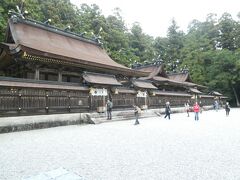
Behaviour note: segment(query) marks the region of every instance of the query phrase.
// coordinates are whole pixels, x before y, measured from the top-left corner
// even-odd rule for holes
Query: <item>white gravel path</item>
[[[60,168],[64,168],[79,175],[85,180],[152,180],[150,179],[163,180],[240,180],[240,109],[231,109],[230,116],[226,118],[224,110],[203,112],[200,116],[200,121],[195,121],[192,113],[188,119],[185,113],[177,114],[172,114],[171,120],[167,120],[162,117],[140,119],[140,125],[134,126],[132,121],[127,121],[99,124],[100,125],[69,126],[4,134],[0,134],[0,180],[14,180],[36,175],[40,173]]]

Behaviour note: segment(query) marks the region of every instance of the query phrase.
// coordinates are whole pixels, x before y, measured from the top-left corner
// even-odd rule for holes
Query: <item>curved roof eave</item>
[[[33,52],[46,58],[56,58],[71,63],[83,64],[95,67],[99,67],[104,68],[111,71],[117,71],[121,72],[130,76],[135,76],[139,77],[148,75],[146,73],[131,69],[120,64],[111,59],[108,55],[100,46],[93,42],[89,42],[89,40],[83,40],[84,38],[79,37],[75,38],[71,33],[69,36],[67,32],[61,32],[60,34],[57,28],[55,33],[52,29],[54,27],[46,27],[42,24],[35,23],[26,21],[22,19],[17,21],[16,22],[10,19],[9,22],[10,31],[14,41],[17,46],[21,46],[23,52],[27,52],[31,54]]]

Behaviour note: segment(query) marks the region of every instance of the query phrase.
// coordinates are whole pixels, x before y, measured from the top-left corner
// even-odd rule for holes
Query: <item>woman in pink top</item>
[[[193,109],[195,114],[195,121],[198,121],[199,119],[199,115],[200,107],[197,102],[196,102],[194,106],[193,105]]]

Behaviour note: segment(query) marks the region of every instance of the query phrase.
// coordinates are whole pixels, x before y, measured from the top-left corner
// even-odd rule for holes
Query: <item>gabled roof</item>
[[[202,92],[195,88],[189,88],[189,91],[195,94],[202,94]]]
[[[129,75],[142,76],[146,75],[146,73],[140,72],[126,67],[118,63],[111,59],[105,51],[101,48],[99,44],[89,39],[84,38],[72,33],[66,32],[48,25],[30,20],[15,17],[10,19],[8,23],[12,38],[14,42],[8,46],[10,47],[18,47],[18,52],[22,51],[29,55],[36,57],[51,58],[56,59],[60,62],[67,63],[73,63],[82,64],[86,66],[100,67],[106,69],[114,70],[118,70],[118,72],[124,72]],[[4,45],[7,46],[7,44]]]
[[[162,64],[160,65],[151,65],[143,66],[136,68],[136,69],[140,71],[149,73],[148,78],[151,78],[155,76],[159,76],[167,78],[168,77],[164,69],[164,65]]]
[[[192,81],[190,77],[189,73],[184,73],[186,72],[182,73],[176,73],[168,74],[169,79],[176,80],[174,81],[187,82],[192,82]]]
[[[206,88],[206,86],[201,85],[193,83],[191,77],[190,79],[190,74],[187,72],[182,72],[178,73],[174,73],[168,74],[169,79],[180,82],[182,82],[187,86],[193,87]]]
[[[149,89],[157,89],[157,87],[156,87],[149,81],[145,80],[141,80],[137,79],[138,80],[133,80],[132,82],[134,86],[138,88]]]
[[[119,82],[118,82],[114,75],[103,74],[97,73],[88,72],[84,72],[83,77],[86,81],[92,84],[99,84],[112,85],[117,85],[115,86],[123,85]]]
[[[222,96],[224,95],[216,91],[213,91],[208,94],[210,94],[216,96]]]
[[[146,80],[151,80],[155,82],[156,83],[168,83],[172,85],[177,85],[190,87],[199,86],[201,86],[193,83],[192,82],[188,73],[182,73],[166,74],[165,70],[164,69],[164,65],[162,64],[159,66],[153,64],[151,65],[140,67],[135,68],[140,71],[147,72],[150,74],[146,77],[142,77],[139,79]]]
[[[172,80],[168,78],[160,76],[152,76],[154,77],[149,76],[147,77],[142,77],[138,79],[145,80],[151,80],[156,84],[166,84],[166,83],[168,84],[180,86],[187,86],[192,87],[196,85],[192,83],[190,83],[184,82]]]

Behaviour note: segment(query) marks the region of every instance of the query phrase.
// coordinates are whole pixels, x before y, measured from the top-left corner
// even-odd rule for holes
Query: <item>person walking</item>
[[[226,102],[225,106],[226,116],[229,116],[230,108],[229,102]]]
[[[187,114],[188,118],[189,116],[190,107],[188,101],[186,104],[185,102],[185,107]]]
[[[199,120],[199,116],[200,106],[199,107],[198,102],[196,102],[194,106],[193,105],[193,109],[195,114],[195,121],[198,121]]]
[[[165,111],[165,117],[164,118],[168,117],[169,121],[170,120],[170,116],[171,112],[170,103],[168,102],[166,102]]]
[[[139,115],[141,112],[141,110],[138,106],[134,105],[133,104],[134,110],[135,120],[136,118],[134,125],[136,125],[140,124],[138,120],[139,116]]]
[[[111,120],[112,118],[112,112],[113,104],[110,99],[109,101],[108,99],[106,106],[107,104],[107,120]]]

